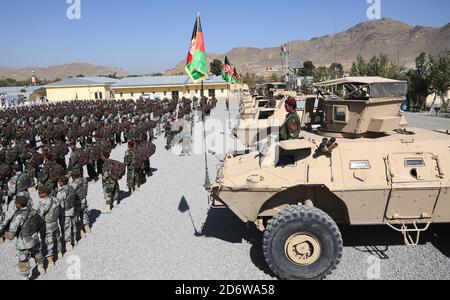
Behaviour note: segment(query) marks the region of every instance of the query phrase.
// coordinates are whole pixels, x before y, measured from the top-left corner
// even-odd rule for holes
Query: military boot
[[[72,252],[73,251],[73,247],[71,243],[66,243],[66,247],[65,247],[67,252]]]
[[[87,234],[91,233],[91,229],[89,225],[85,225],[84,230],[86,234]]]
[[[55,267],[55,264],[53,260],[53,257],[49,257],[47,258],[48,264],[48,268],[52,268]]]
[[[111,208],[109,205],[107,206],[102,210],[102,214],[110,214],[111,212]]]
[[[40,265],[42,266],[38,266],[38,271],[40,274],[41,275],[45,275],[46,274],[46,270],[45,270],[44,266]]]

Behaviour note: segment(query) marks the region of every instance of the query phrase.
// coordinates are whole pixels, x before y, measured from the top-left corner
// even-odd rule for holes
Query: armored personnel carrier
[[[268,265],[279,278],[286,279],[323,279],[339,265],[343,251],[343,241],[338,224],[361,225],[386,225],[402,234],[406,245],[417,245],[421,234],[434,223],[450,223],[450,138],[448,130],[431,131],[415,128],[409,128],[400,108],[407,91],[406,82],[376,77],[348,77],[316,84],[318,99],[308,99],[303,118],[304,127],[300,139],[270,142],[258,151],[243,155],[228,155],[219,168],[215,185],[210,189],[212,208],[228,208],[244,222],[254,222],[259,229],[264,232],[263,251]]]

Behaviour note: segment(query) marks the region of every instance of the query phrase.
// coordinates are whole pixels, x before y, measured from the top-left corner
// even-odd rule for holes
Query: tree
[[[84,75],[80,74],[75,77],[80,78],[86,77]]]
[[[450,89],[450,51],[448,51],[435,56],[429,56],[430,79],[430,83],[433,91],[436,95],[441,97],[445,110],[448,111],[449,99],[445,96]]]
[[[344,68],[342,64],[338,63],[332,63],[328,71],[330,79],[335,79],[342,78],[344,75]]]
[[[352,67],[350,72],[351,76],[367,76],[367,67],[366,63],[364,59],[361,55],[358,55],[356,61],[355,60],[352,64]]]
[[[164,74],[159,72],[151,74],[151,76],[164,76]]]
[[[310,77],[314,76],[315,67],[312,61],[305,61],[303,64],[303,68],[300,69],[300,73],[299,75],[303,77]]]
[[[273,73],[270,77],[269,81],[272,82],[280,82],[280,80],[279,76],[275,73]]]
[[[317,68],[316,68],[313,75],[314,77],[314,82],[320,82],[325,81],[329,79],[328,74],[328,70],[325,66],[321,66]]]
[[[253,73],[248,73],[248,72],[244,75],[243,79],[243,83],[248,85],[250,86],[254,86],[256,83],[256,75]]]
[[[408,82],[408,94],[409,98],[414,106],[418,106],[423,107],[426,105],[426,100],[427,96],[431,93],[430,72],[430,66],[425,53],[421,53],[416,59],[416,69],[411,69],[407,72]]]
[[[220,76],[222,72],[222,68],[223,62],[218,59],[214,59],[212,63],[210,63],[210,72],[215,75],[218,76]]]
[[[359,54],[355,62],[353,62],[350,74],[353,76],[377,76],[394,79],[405,79],[404,72],[404,68],[393,63],[386,54],[380,54],[380,56],[374,56],[366,63],[362,56]]]

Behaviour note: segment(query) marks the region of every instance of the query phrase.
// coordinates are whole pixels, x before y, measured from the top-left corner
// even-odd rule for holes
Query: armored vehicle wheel
[[[269,221],[267,228],[265,232],[263,245],[265,258],[270,268],[276,275],[282,279],[291,280],[318,280],[323,279],[333,271],[339,263],[342,256],[343,248],[343,243],[340,231],[333,219],[324,212],[317,208],[304,206],[291,206]]]

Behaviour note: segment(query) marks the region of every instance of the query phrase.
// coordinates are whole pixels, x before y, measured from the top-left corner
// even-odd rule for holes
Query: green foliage
[[[255,86],[256,82],[256,75],[253,73],[249,73],[247,72],[243,77],[243,83],[246,84],[250,86]]]
[[[215,75],[218,76],[220,76],[222,72],[222,61],[218,59],[214,59],[212,63],[210,63],[210,72]]]
[[[430,71],[430,67],[425,53],[421,53],[416,59],[416,69],[411,69],[407,72],[408,82],[408,95],[411,102],[413,106],[417,106],[424,107],[426,103],[426,98],[431,92]]]
[[[300,69],[299,74],[300,76],[305,77],[310,77],[314,76],[315,71],[316,67],[314,65],[311,61],[305,61],[303,64],[303,68]]]
[[[358,56],[355,62],[353,62],[352,67],[350,72],[351,76],[378,76],[386,78],[397,79],[405,79],[404,68],[393,63],[386,54],[381,54],[378,56],[373,56],[367,63],[361,55]]]
[[[32,85],[32,81],[31,78],[26,80],[18,80],[11,78],[8,78],[4,79],[0,79],[0,87],[9,87],[26,86],[30,86]],[[36,84],[39,85],[44,85],[50,83],[50,82],[44,79],[45,80],[41,80],[37,79]]]
[[[80,74],[75,77],[80,78],[86,77],[82,74]]]
[[[280,82],[281,80],[279,76],[275,73],[274,73],[270,76],[269,81],[270,82]]]
[[[158,72],[151,74],[151,76],[164,76],[164,74],[159,72]]]
[[[440,96],[443,101],[445,110],[448,111],[449,101],[445,96],[450,88],[450,51],[445,52],[434,56],[429,55],[429,64],[430,82],[433,92]]]

